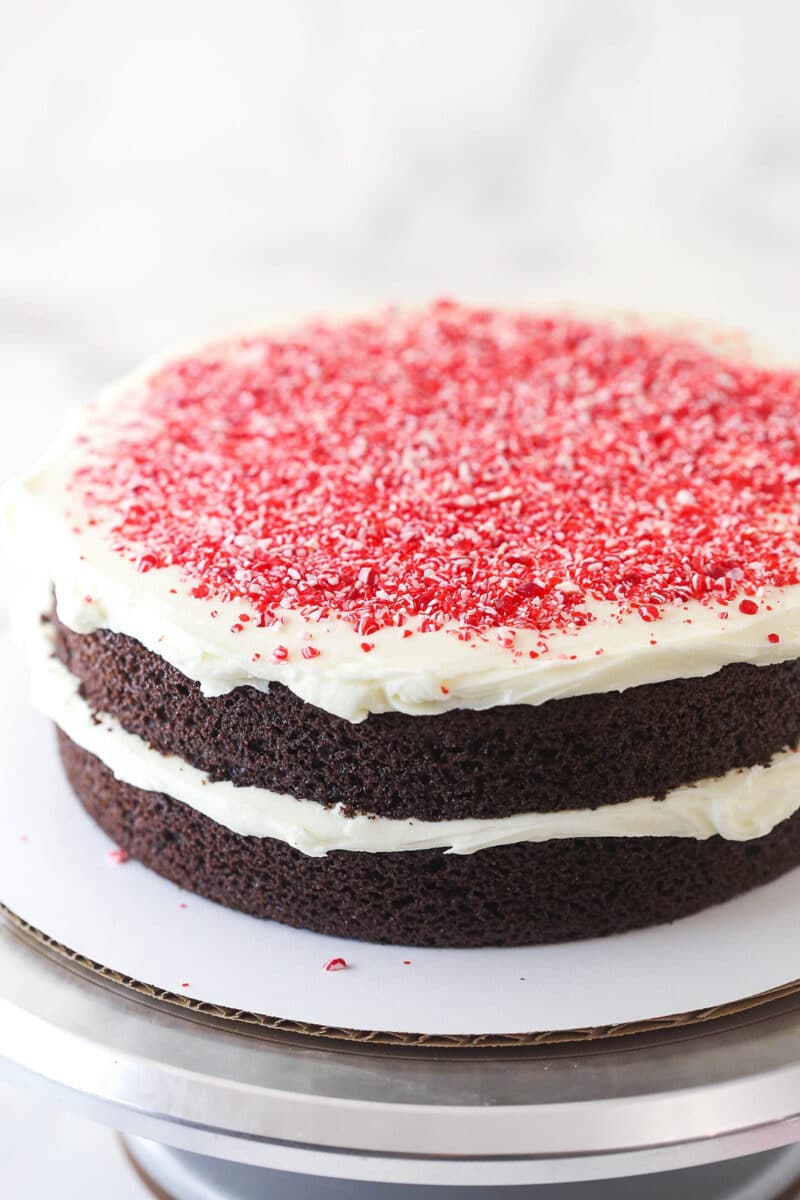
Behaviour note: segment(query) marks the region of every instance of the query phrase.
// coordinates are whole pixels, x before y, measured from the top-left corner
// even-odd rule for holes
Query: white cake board
[[[0,642],[3,690],[0,702],[0,902],[27,923],[70,950],[125,977],[181,997],[279,1020],[337,1029],[443,1037],[533,1034],[646,1022],[723,1005],[744,1004],[750,998],[800,979],[800,870],[734,901],[673,924],[603,939],[551,946],[504,949],[446,950],[374,945],[299,931],[236,913],[183,891],[132,861],[116,866],[107,860],[113,845],[85,813],[62,776],[52,727],[29,708],[26,670],[20,654],[4,637]],[[326,973],[323,965],[334,956],[346,959],[348,969]]]

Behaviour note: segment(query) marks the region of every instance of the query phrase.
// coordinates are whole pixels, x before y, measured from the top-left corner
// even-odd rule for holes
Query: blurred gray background
[[[194,1],[0,0],[0,477],[33,453],[59,426],[62,412],[154,350],[262,318],[391,299],[408,301],[446,294],[474,300],[552,300],[660,310],[748,328],[765,344],[800,360],[800,5],[793,0],[403,0]],[[144,1194],[125,1170],[108,1134],[0,1088],[0,1193],[29,1197],[132,1197]]]

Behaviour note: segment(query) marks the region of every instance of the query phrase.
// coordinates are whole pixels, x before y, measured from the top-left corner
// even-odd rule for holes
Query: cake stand
[[[440,1188],[431,1197],[528,1196],[569,1200],[677,1196],[743,1200],[800,1195],[800,1148],[784,1149],[800,1138],[800,1001],[790,998],[712,1024],[590,1043],[510,1050],[414,1050],[283,1035],[192,1012],[146,998],[61,958],[4,918],[0,923],[0,1061],[6,1075],[120,1131],[134,1163],[155,1194],[181,1200],[266,1197],[315,1198],[418,1197],[427,1184]]]

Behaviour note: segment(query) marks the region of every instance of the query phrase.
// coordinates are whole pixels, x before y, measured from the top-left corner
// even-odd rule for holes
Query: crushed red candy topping
[[[767,640],[772,644],[779,644],[781,639],[779,634],[775,632],[772,632],[767,635]]]
[[[739,611],[747,615],[755,615],[759,612],[758,604],[752,600],[745,598],[739,604]]]
[[[734,361],[677,336],[617,330],[600,323],[465,308],[442,301],[412,316],[391,312],[338,326],[313,323],[290,336],[235,338],[163,367],[150,378],[123,422],[76,472],[72,484],[95,519],[103,518],[115,550],[144,572],[176,564],[192,596],[241,601],[265,623],[280,609],[296,610],[312,621],[343,615],[364,638],[411,618],[421,632],[455,624],[460,631],[577,629],[592,620],[589,605],[604,600],[653,622],[667,606],[695,600],[710,606],[799,582],[800,374]]]
[[[324,964],[324,970],[328,972],[338,971],[346,969],[348,965],[345,959],[341,957],[333,957]]]
[[[128,861],[129,855],[126,849],[122,848],[117,848],[108,852],[106,856],[107,862],[112,865],[121,865]]]

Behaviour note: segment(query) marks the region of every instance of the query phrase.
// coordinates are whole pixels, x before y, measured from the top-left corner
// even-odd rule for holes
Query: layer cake
[[[66,774],[85,809],[129,855],[188,889],[246,912],[337,935],[423,945],[505,945],[597,936],[684,916],[766,882],[800,863],[800,375],[679,334],[562,316],[478,310],[442,302],[425,309],[232,337],[146,367],[86,410],[68,439],[12,493],[11,524],[45,599],[26,608],[36,704],[56,722]]]

